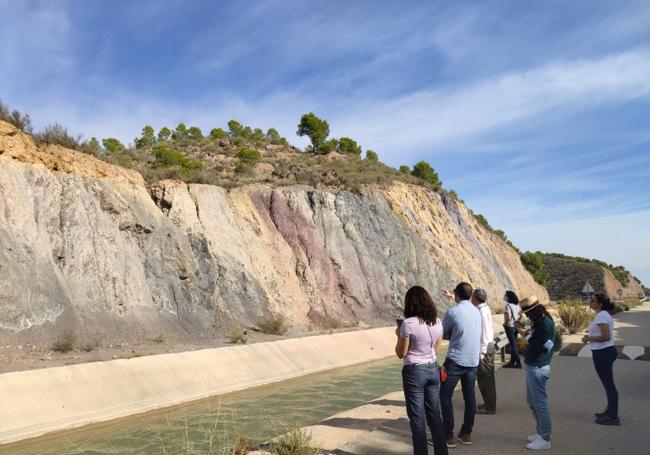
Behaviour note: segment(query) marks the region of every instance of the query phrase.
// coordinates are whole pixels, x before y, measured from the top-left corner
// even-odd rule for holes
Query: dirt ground
[[[162,334],[157,337],[138,343],[120,342],[100,343],[96,346],[87,343],[84,349],[77,346],[68,352],[58,352],[50,345],[43,345],[28,343],[0,343],[0,374],[11,372],[53,367],[117,359],[125,359],[144,356],[215,348],[234,345],[226,335],[208,339],[204,338],[199,340],[171,340]],[[306,332],[291,330],[285,335],[280,336],[263,333],[255,330],[247,330],[247,344],[281,340],[285,339],[326,334],[331,333],[369,328],[367,325],[358,327]]]

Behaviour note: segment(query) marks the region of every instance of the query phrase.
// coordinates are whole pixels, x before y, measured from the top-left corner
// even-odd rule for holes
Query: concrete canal
[[[335,413],[358,406],[389,392],[401,389],[401,364],[396,358],[391,358],[306,376],[298,379],[220,396],[202,401],[93,426],[78,429],[6,446],[0,446],[0,454],[25,455],[60,455],[141,454],[150,455],[190,453],[196,454],[221,453],[221,447],[241,435],[255,445],[293,427],[313,424]],[[211,438],[213,451],[209,450]]]

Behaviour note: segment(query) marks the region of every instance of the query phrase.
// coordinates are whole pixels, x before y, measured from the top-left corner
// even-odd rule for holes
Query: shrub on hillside
[[[424,161],[419,161],[413,168],[410,174],[421,179],[432,186],[435,190],[439,190],[441,188],[442,184],[440,180],[436,171],[432,168],[430,164]]]
[[[250,147],[242,147],[237,151],[236,155],[239,160],[241,164],[247,167],[251,167],[258,163],[261,159],[261,155],[258,150]]]
[[[44,130],[34,135],[35,139],[39,142],[47,144],[53,144],[72,149],[79,149],[80,145],[81,136],[74,137],[69,134],[67,129],[58,123],[55,123],[44,128]]]
[[[26,133],[32,133],[32,128],[31,119],[29,115],[23,115],[17,110],[10,111],[7,105],[5,105],[0,99],[0,119],[4,120],[11,124],[15,127]]]
[[[273,313],[266,317],[261,318],[256,322],[261,331],[268,334],[283,335],[287,332],[288,328],[286,317],[282,314],[277,313]]]
[[[274,144],[278,144],[280,143],[282,138],[278,131],[274,128],[269,128],[266,134],[266,138],[270,143]]]
[[[365,159],[369,161],[376,162],[380,161],[379,160],[377,153],[372,150],[367,150]]]
[[[574,334],[586,328],[591,322],[594,316],[589,307],[578,301],[560,301],[557,308],[558,314],[563,325],[570,334]]]
[[[154,166],[163,168],[167,167],[178,166],[183,174],[187,174],[194,171],[203,169],[204,165],[199,161],[190,159],[182,153],[166,144],[158,144],[153,148],[153,152],[155,159]]]
[[[152,126],[148,125],[142,128],[141,136],[135,139],[134,141],[136,148],[140,148],[145,147],[152,146],[156,143],[156,139],[155,132]]]
[[[159,141],[169,141],[172,133],[170,129],[166,127],[162,127],[159,132],[157,137]]]
[[[203,139],[203,135],[201,130],[199,127],[193,126],[188,129],[187,134],[187,138],[190,139],[195,140],[199,140]]]
[[[358,145],[356,141],[348,137],[341,137],[338,141],[338,149],[343,153],[349,154],[351,155],[360,156],[362,152],[362,149],[360,145]]]
[[[79,150],[85,153],[91,154],[97,156],[99,156],[102,152],[102,148],[99,142],[96,137],[92,137],[89,141],[85,141],[80,145]]]
[[[409,166],[407,165],[401,165],[399,168],[399,172],[405,174],[410,174],[411,172],[411,170]]]
[[[210,139],[216,140],[220,139],[224,139],[228,138],[228,134],[221,128],[212,128],[209,135]]]
[[[543,256],[541,252],[533,252],[527,251],[519,256],[524,266],[539,284],[545,285],[550,276],[544,269]],[[502,233],[502,238],[506,235]]]
[[[188,132],[187,128],[185,124],[181,122],[177,125],[176,129],[172,132],[172,140],[179,141],[180,141],[184,140],[188,138]]]
[[[125,150],[125,147],[118,139],[114,138],[106,138],[104,139],[103,139],[102,143],[104,147],[108,153],[117,153],[121,152]]]

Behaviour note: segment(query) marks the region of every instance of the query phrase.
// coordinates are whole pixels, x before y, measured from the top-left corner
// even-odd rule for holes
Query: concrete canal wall
[[[56,431],[70,429],[238,390],[277,382],[317,372],[379,359],[393,355],[395,340],[394,327],[387,327],[254,344],[75,365],[37,370],[0,374],[0,444],[18,441]]]

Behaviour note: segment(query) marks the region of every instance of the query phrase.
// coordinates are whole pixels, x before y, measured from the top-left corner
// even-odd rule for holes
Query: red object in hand
[[[446,381],[447,377],[446,368],[445,370],[444,366],[440,366],[439,368],[440,374],[440,381],[441,383]]]

